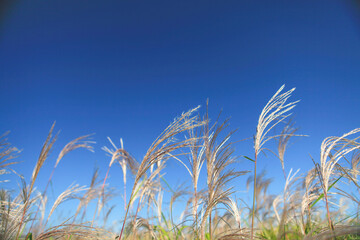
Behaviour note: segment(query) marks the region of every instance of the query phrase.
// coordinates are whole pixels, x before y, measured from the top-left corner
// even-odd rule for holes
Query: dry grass
[[[227,131],[229,121],[212,123],[206,110],[204,117],[200,117],[196,108],[182,114],[171,123],[152,144],[141,161],[137,161],[124,147],[122,139],[119,147],[108,137],[111,146],[102,148],[110,158],[105,177],[96,169],[88,186],[72,185],[49,204],[49,196],[46,190],[58,165],[67,154],[79,148],[93,151],[93,142],[88,135],[77,138],[67,144],[58,154],[46,187],[42,192],[36,191],[35,184],[38,175],[47,173],[40,171],[50,154],[57,137],[53,135],[55,125],[52,126],[41,150],[28,185],[23,177],[20,178],[22,185],[16,196],[6,185],[7,179],[0,179],[3,186],[0,192],[0,240],[91,239],[241,239],[360,239],[359,219],[360,201],[359,173],[360,157],[359,129],[355,129],[339,137],[329,137],[324,140],[320,149],[321,155],[319,159],[308,159],[314,161],[314,168],[302,174],[297,170],[287,171],[285,153],[293,136],[300,136],[293,123],[285,121],[298,101],[287,103],[294,89],[282,93],[283,85],[270,99],[260,114],[254,138],[255,159],[246,158],[254,162],[254,170],[248,178],[247,185],[253,195],[252,201],[237,198],[240,176],[248,172],[239,161],[234,151],[234,131]],[[264,150],[276,151],[283,174],[283,191],[275,195],[268,193],[273,180],[266,176],[265,171],[257,173],[259,154]],[[17,162],[13,159],[19,156],[19,150],[7,142],[6,134],[0,137],[0,178],[10,173],[17,174],[12,168]],[[166,165],[168,161],[177,161],[190,175],[181,177],[191,184],[190,188],[186,183],[175,188],[166,182]],[[123,194],[124,206],[119,207],[110,204],[115,195],[108,177],[110,170],[123,175]],[[56,226],[51,226],[57,210],[66,201],[79,201],[75,211],[66,221]],[[273,150],[265,148],[265,144],[272,140],[277,141],[277,149]],[[285,123],[284,127],[280,134],[273,134],[274,126]],[[127,187],[129,178],[133,178],[133,185],[128,193]],[[108,223],[109,216],[118,220],[114,225]],[[121,169],[111,168],[118,163]],[[89,222],[83,222],[87,219],[93,219]],[[94,206],[94,211],[88,211]]]

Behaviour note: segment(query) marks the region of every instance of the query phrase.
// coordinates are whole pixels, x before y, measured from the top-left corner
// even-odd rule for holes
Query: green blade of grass
[[[167,186],[172,193],[176,193],[175,192],[168,183],[163,177],[160,177],[161,179]]]
[[[321,194],[320,195],[310,206],[310,209],[319,201],[324,197],[324,193],[323,193]],[[328,191],[330,191],[330,189],[344,176],[341,176],[333,182],[328,188]]]
[[[32,240],[32,233],[28,233],[25,238],[25,240]]]
[[[242,156],[245,158],[253,162],[256,162],[254,160],[246,156]]]

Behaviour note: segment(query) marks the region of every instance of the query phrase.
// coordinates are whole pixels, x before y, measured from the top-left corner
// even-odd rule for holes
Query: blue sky
[[[81,184],[88,184],[94,167],[99,166],[103,177],[109,161],[100,147],[109,145],[105,137],[110,136],[116,143],[121,136],[124,140],[125,148],[136,158],[140,160],[152,142],[171,121],[182,112],[199,105],[205,106],[206,98],[210,99],[210,117],[214,119],[222,108],[222,118],[231,117],[229,129],[239,129],[232,140],[239,140],[253,136],[261,109],[280,86],[286,83],[286,89],[297,88],[291,99],[301,101],[294,110],[293,117],[301,133],[311,135],[293,141],[286,155],[286,167],[308,169],[313,166],[308,154],[318,159],[321,141],[328,136],[339,135],[359,126],[360,107],[360,32],[359,9],[350,1],[104,1],[69,1],[65,0],[43,1],[16,1],[2,19],[0,34],[0,132],[10,130],[9,141],[23,150],[19,159],[22,163],[14,168],[29,179],[43,142],[52,123],[56,120],[56,130],[61,130],[58,141],[36,184],[39,189],[43,188],[59,151],[69,141],[84,134],[95,133],[95,154],[80,149],[63,159],[54,175],[54,193],[60,193],[75,180]],[[278,177],[281,172],[280,163],[274,156],[268,155],[259,161],[259,167],[267,169],[269,177]],[[174,185],[184,179],[186,173],[176,162],[169,162],[166,177]],[[236,143],[236,155],[252,155],[252,141]],[[121,188],[121,168],[114,167],[110,173],[112,186]],[[239,163],[239,169],[252,170],[251,162]],[[14,179],[12,183],[15,188],[18,180]]]

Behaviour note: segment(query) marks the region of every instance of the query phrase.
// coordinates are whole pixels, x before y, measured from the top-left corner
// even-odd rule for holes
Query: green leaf
[[[319,201],[324,197],[324,193],[320,194],[320,196],[311,204],[310,208],[311,208]],[[341,176],[336,180],[328,187],[328,192],[340,179],[344,176]]]
[[[162,213],[164,212],[161,212],[161,216],[163,220],[164,221],[167,228],[169,228],[168,223],[164,214]]]
[[[25,238],[25,240],[32,240],[32,233],[28,233]]]
[[[205,236],[206,239],[209,240],[210,240],[210,234],[208,233],[206,233]]]
[[[245,158],[253,162],[256,162],[254,160],[246,156],[242,156]]]
[[[160,177],[161,179],[167,186],[172,193],[176,193],[175,192],[168,183],[163,177]]]
[[[180,236],[181,238],[182,232],[187,226],[183,226],[179,228],[178,229],[178,230],[176,234],[176,239],[178,240],[179,238]]]
[[[169,234],[162,226],[158,225],[155,226],[157,227],[153,229],[156,229],[163,237],[164,239],[166,236],[166,239],[170,240],[170,238]]]

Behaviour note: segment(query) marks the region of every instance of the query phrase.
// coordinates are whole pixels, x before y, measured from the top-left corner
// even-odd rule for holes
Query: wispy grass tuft
[[[247,172],[239,163],[234,141],[235,131],[228,130],[229,120],[219,123],[219,117],[215,122],[211,122],[208,113],[208,105],[204,116],[200,117],[196,108],[184,113],[170,124],[151,145],[141,161],[137,161],[125,148],[121,138],[119,145],[108,138],[110,146],[102,148],[109,157],[105,176],[101,177],[102,168],[95,168],[88,186],[73,184],[56,198],[47,193],[47,188],[57,167],[67,154],[76,149],[94,150],[94,143],[88,135],[77,138],[65,145],[55,159],[54,166],[44,191],[36,190],[36,184],[39,174],[49,174],[41,170],[49,156],[57,137],[52,126],[46,139],[29,180],[13,171],[15,160],[19,155],[20,151],[7,142],[7,134],[0,136],[0,176],[7,174],[14,174],[19,177],[19,190],[7,189],[6,179],[1,179],[0,200],[0,240],[34,240],[127,239],[132,240],[145,239],[175,240],[190,239],[202,240],[229,239],[267,239],[276,240],[325,239],[360,239],[360,198],[360,185],[358,180],[360,160],[359,127],[339,137],[328,137],[322,142],[320,150],[320,159],[310,157],[302,161],[313,161],[315,167],[302,173],[298,170],[294,172],[289,166],[290,161],[284,157],[292,137],[299,136],[292,122],[287,120],[298,101],[287,102],[295,89],[283,92],[283,85],[270,99],[260,114],[253,145],[255,152],[254,158],[244,157],[254,163],[254,171],[246,182],[247,190],[252,189],[251,196],[242,196],[248,192],[237,188],[243,180],[239,176]],[[266,150],[276,154],[269,157],[280,159],[281,167],[284,177],[282,190],[278,193],[270,190],[275,181],[267,176],[265,170],[257,172],[259,155]],[[173,178],[169,181],[166,172],[167,166],[172,164],[169,160],[173,160],[190,175],[179,176],[184,183],[174,185]],[[120,206],[116,190],[112,185],[114,181],[109,177],[110,169],[116,174],[122,174],[124,206]],[[63,203],[68,200],[79,202],[75,211],[69,216],[63,216]],[[273,134],[272,130],[283,122],[285,125],[280,134]],[[276,140],[275,149],[270,149],[266,143],[271,140]],[[129,183],[133,184],[130,191],[126,190]]]
[[[292,89],[284,93],[281,93],[285,86],[284,84],[271,98],[263,109],[259,117],[259,118],[254,139],[254,148],[255,152],[254,165],[254,187],[253,202],[251,218],[251,239],[253,239],[256,199],[255,189],[257,188],[256,178],[257,172],[257,162],[259,154],[263,150],[264,144],[270,140],[281,136],[282,135],[267,136],[270,131],[277,125],[282,122],[291,115],[289,111],[293,109],[298,101],[287,103],[288,98],[290,97],[295,88]]]

